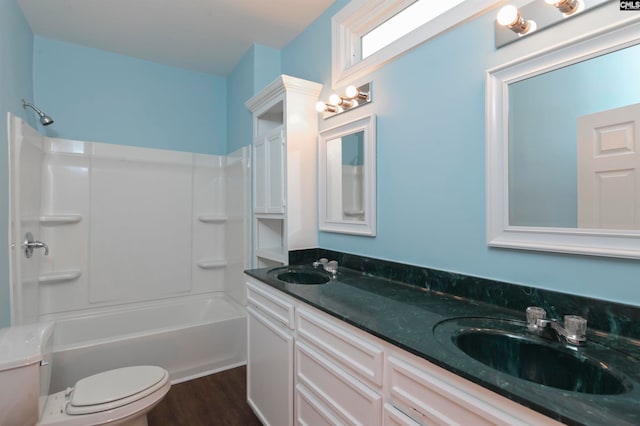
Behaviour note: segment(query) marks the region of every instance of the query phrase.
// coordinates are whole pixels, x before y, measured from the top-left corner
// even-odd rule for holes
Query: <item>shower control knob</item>
[[[22,242],[22,247],[27,258],[32,258],[34,249],[40,248],[44,248],[44,255],[49,255],[49,250],[48,245],[44,243],[39,241],[35,241],[31,232],[27,232],[24,237],[25,239],[23,243]]]

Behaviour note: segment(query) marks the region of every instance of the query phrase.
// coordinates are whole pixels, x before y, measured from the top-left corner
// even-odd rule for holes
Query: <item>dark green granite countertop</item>
[[[442,344],[434,335],[434,328],[445,321],[462,317],[488,317],[524,321],[524,312],[481,301],[420,287],[354,270],[341,266],[337,278],[326,284],[318,285],[289,284],[275,279],[269,268],[247,270],[247,274],[295,298],[405,350],[563,423],[593,425],[640,425],[640,369],[634,367],[640,359],[640,340],[589,330],[589,343],[578,351],[589,351],[600,342],[612,348],[618,359],[630,360],[623,367],[630,391],[615,395],[595,395],[557,389],[520,379],[494,369],[469,357],[451,345]]]

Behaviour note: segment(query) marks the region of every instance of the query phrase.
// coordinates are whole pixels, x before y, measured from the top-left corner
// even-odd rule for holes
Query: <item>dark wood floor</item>
[[[161,402],[148,413],[148,426],[248,426],[261,424],[246,402],[246,367],[242,366],[197,379],[173,385]]]

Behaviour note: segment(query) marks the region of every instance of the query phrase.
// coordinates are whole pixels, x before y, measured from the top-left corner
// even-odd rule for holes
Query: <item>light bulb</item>
[[[315,106],[316,111],[319,112],[324,112],[326,109],[326,105],[324,102],[320,101],[318,101]]]
[[[330,105],[325,103],[321,101],[320,101],[315,104],[316,111],[317,111],[321,113],[326,111],[330,113],[337,113],[339,110],[337,106]]]
[[[507,5],[501,8],[497,16],[497,20],[500,25],[505,26],[509,26],[514,24],[518,21],[519,17],[519,13],[517,8],[512,5]]]
[[[581,12],[585,8],[584,0],[545,0],[546,3],[555,7],[558,8],[563,15],[568,16]]]
[[[351,85],[345,89],[345,95],[349,98],[355,98],[359,94],[358,90],[355,86]]]
[[[329,98],[329,104],[336,106],[340,105],[342,100],[339,95],[335,94],[331,94]]]

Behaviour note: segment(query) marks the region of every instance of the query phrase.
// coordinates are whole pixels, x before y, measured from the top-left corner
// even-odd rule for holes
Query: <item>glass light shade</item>
[[[329,104],[336,106],[340,105],[341,101],[341,100],[340,96],[336,94],[332,94],[329,98]]]
[[[317,112],[324,112],[326,108],[325,102],[319,101],[315,104],[315,108]]]

